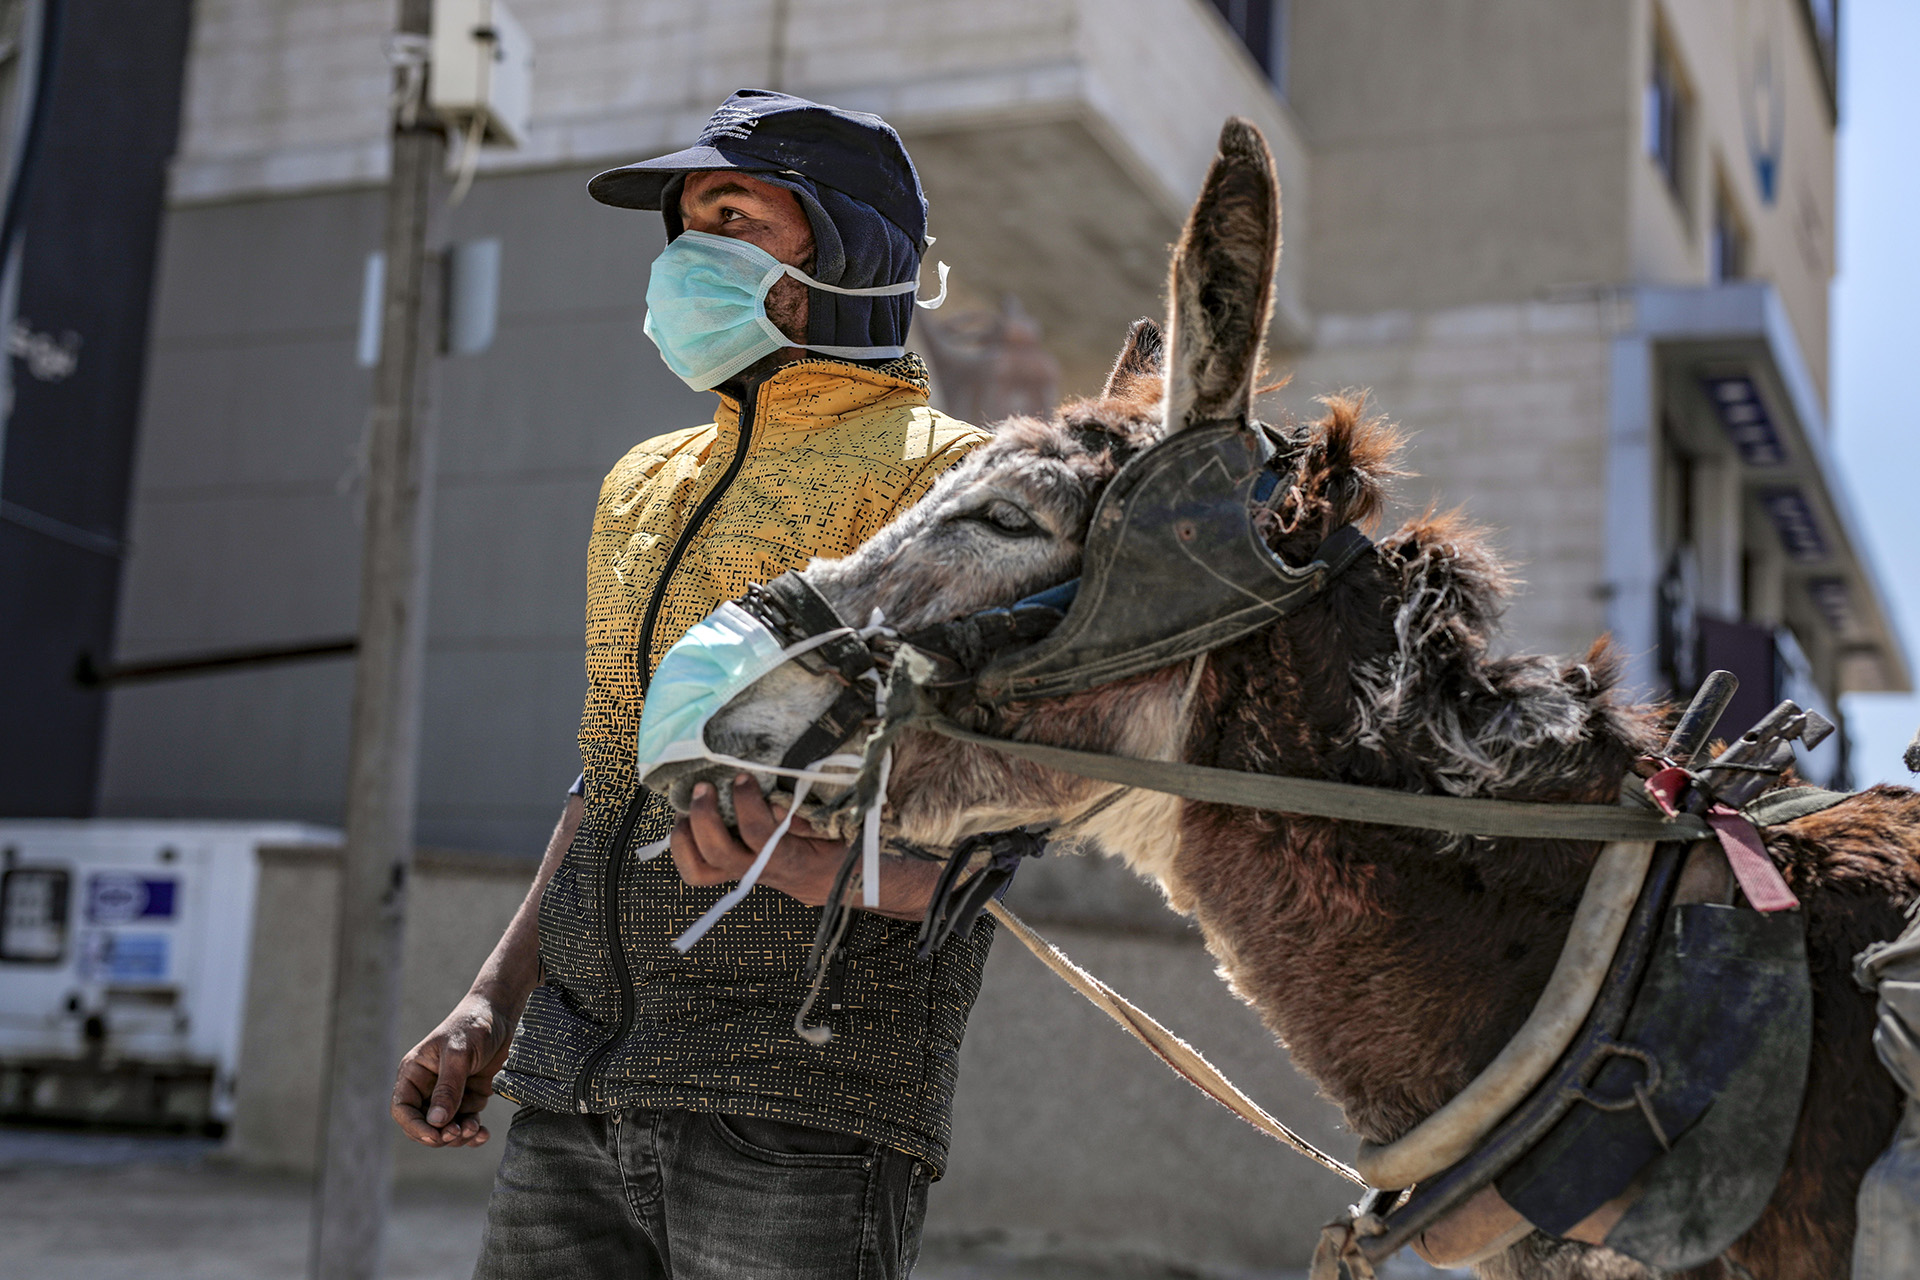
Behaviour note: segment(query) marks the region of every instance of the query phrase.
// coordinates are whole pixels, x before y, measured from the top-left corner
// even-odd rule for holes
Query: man
[[[459,1007],[403,1060],[391,1110],[411,1138],[433,1147],[485,1142],[479,1114],[494,1086],[518,1104],[496,1182],[477,1277],[904,1277],[917,1253],[927,1183],[943,1166],[959,1045],[991,936],[986,925],[928,962],[913,959],[915,920],[931,895],[936,867],[889,858],[876,911],[857,914],[819,1002],[834,1035],[816,1048],[792,1029],[806,986],[803,961],[844,849],[796,823],[754,892],[683,956],[668,947],[744,870],[780,816],[747,778],[733,788],[737,835],[704,784],[683,820],[634,779],[636,732],[652,667],[681,633],[750,584],[853,548],[916,500],[983,435],[928,408],[925,366],[903,351],[925,239],[926,204],[908,154],[883,120],[765,91],[742,90],[717,109],[694,148],[596,176],[588,190],[605,204],[662,211],[670,243],[651,270],[647,331],[676,374],[721,396],[715,423],[644,441],[616,465],[601,491],[589,553],[586,704],[579,740],[585,764],[527,899]],[[635,856],[670,833],[671,859]]]

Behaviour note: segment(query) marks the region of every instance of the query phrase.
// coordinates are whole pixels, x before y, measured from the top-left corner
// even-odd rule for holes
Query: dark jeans
[[[689,1112],[633,1109],[610,1115],[571,1115],[524,1106],[512,1120],[494,1187],[474,1280],[905,1280],[918,1254],[926,1201],[928,1170],[913,1157],[856,1137],[781,1122]]]

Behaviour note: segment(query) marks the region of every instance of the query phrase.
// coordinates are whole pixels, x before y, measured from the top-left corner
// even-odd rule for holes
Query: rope
[[[1080,966],[1017,917],[1000,902],[989,902],[988,911],[1009,930],[1045,965],[1137,1039],[1180,1076],[1256,1128],[1346,1180],[1363,1187],[1366,1183],[1354,1169],[1313,1145],[1250,1099],[1187,1043]]]

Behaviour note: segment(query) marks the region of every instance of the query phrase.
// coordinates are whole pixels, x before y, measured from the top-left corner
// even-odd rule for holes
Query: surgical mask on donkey
[[[794,791],[792,805],[738,883],[671,945],[684,953],[755,887],[779,841],[786,836],[800,807],[815,784],[852,785],[862,765],[861,755],[834,753],[797,767],[744,760],[712,748],[705,739],[708,722],[735,698],[784,663],[846,636],[862,640],[886,630],[877,612],[867,628],[840,627],[785,645],[764,623],[738,604],[730,601],[686,632],[663,656],[649,685],[637,741],[637,777],[642,777],[663,764],[703,760],[736,769],[792,779]],[[890,750],[880,759],[879,788],[862,820],[862,901],[868,908],[878,906],[879,826],[891,756]],[[640,859],[655,857],[668,847],[664,840],[638,851]],[[878,712],[883,689],[876,674],[870,678]]]

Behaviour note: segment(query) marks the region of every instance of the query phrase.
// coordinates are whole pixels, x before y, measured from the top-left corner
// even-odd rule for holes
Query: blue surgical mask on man
[[[846,359],[892,359],[905,354],[904,346],[835,346],[794,342],[767,318],[766,299],[776,280],[788,275],[810,288],[851,296],[889,296],[916,292],[917,281],[861,288],[845,288],[820,282],[796,267],[782,263],[758,246],[740,239],[689,230],[674,238],[652,264],[647,296],[648,310],[643,328],[671,370],[696,390],[709,390],[771,353],[792,345],[823,354]],[[947,265],[938,264],[939,296],[917,304],[926,310],[938,307],[946,297]]]

